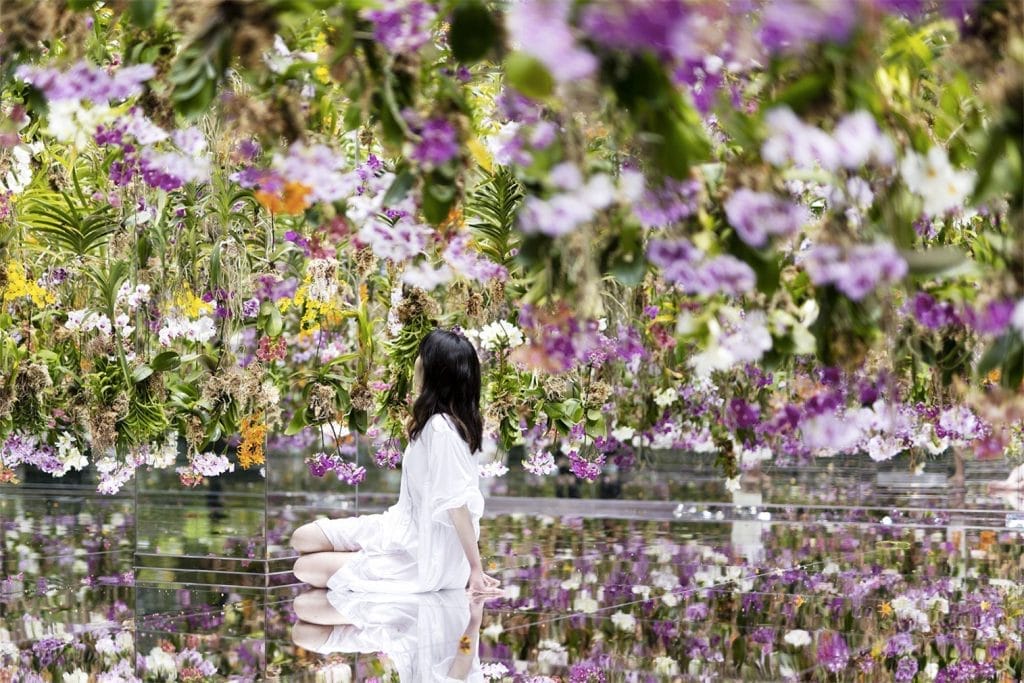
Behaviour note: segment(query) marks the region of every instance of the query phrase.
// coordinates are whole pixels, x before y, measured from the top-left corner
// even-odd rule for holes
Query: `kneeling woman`
[[[418,392],[409,423],[409,443],[403,455],[399,501],[383,513],[335,519],[320,518],[295,530],[291,545],[302,554],[293,567],[297,578],[315,586],[362,592],[412,593],[465,587],[474,593],[494,593],[499,581],[483,572],[478,545],[484,502],[479,486],[479,471],[473,454],[481,448],[482,420],[480,412],[481,376],[479,359],[471,342],[457,331],[433,330],[421,341],[414,371],[414,392]]]

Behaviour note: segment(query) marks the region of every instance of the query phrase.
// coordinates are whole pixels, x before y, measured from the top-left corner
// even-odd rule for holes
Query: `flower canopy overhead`
[[[171,467],[183,438],[189,456],[182,483],[265,464],[266,452],[288,445],[309,449],[310,471],[358,483],[366,471],[349,457],[356,435],[366,435],[378,467],[398,465],[418,340],[434,325],[461,325],[484,360],[486,429],[492,454],[525,443],[527,470],[536,477],[554,472],[560,454],[580,478],[595,479],[609,461],[626,467],[654,447],[717,452],[727,478],[768,458],[795,459],[865,452],[877,460],[969,448],[982,456],[1020,453],[1024,363],[1024,260],[1021,131],[1024,53],[1019,3],[911,0],[638,0],[607,2],[462,0],[134,2],[15,0],[0,7],[0,292],[0,481],[16,481],[21,464],[58,475],[94,465],[104,491],[117,491],[139,466]]]

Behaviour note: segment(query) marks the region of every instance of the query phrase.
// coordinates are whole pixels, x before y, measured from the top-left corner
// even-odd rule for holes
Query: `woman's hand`
[[[474,568],[471,571],[467,586],[467,590],[474,595],[500,595],[504,592],[500,587],[500,581],[496,578],[490,576],[484,573],[481,568]]]

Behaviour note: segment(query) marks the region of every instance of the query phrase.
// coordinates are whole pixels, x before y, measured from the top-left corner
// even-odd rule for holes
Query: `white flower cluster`
[[[930,216],[941,215],[952,209],[961,207],[973,190],[976,180],[976,174],[973,170],[957,171],[951,165],[945,151],[939,147],[931,147],[925,157],[910,151],[900,164],[900,172],[907,186],[910,190],[924,199],[924,213]]]
[[[214,320],[208,316],[201,316],[194,321],[184,317],[177,316],[167,318],[158,333],[158,338],[162,346],[168,346],[176,339],[183,338],[191,342],[204,343],[213,338],[216,333],[216,326]]]
[[[9,192],[13,194],[18,194],[25,190],[31,182],[32,178],[31,157],[42,149],[42,142],[38,141],[28,144],[19,144],[11,148],[11,166],[0,180],[0,193]]]
[[[679,396],[678,390],[674,388],[667,388],[654,395],[654,401],[660,408],[665,408],[678,400]]]
[[[515,348],[523,344],[525,340],[523,333],[519,328],[511,323],[502,320],[490,323],[479,330],[475,335],[479,341],[479,346],[485,350],[491,351],[501,348]]]
[[[158,646],[154,646],[145,658],[146,669],[147,673],[159,679],[175,680],[177,676],[177,664],[173,655],[165,651]]]
[[[118,291],[116,298],[117,304],[126,304],[130,310],[135,310],[140,305],[150,300],[151,290],[149,284],[139,283],[133,289],[127,281],[121,285]]]
[[[49,102],[47,118],[47,132],[60,142],[69,143],[78,150],[82,149],[92,142],[93,136],[99,126],[108,123],[117,116],[117,112],[105,103],[94,103],[88,108],[84,107],[81,99],[63,99]]]
[[[529,472],[536,475],[543,476],[554,473],[558,469],[553,457],[548,451],[540,451],[530,456],[523,464],[524,469]]]
[[[636,626],[637,620],[633,615],[620,611],[616,611],[610,618],[613,625],[620,630],[629,633],[634,633]]]
[[[484,478],[499,477],[504,476],[510,469],[500,461],[485,463],[479,467],[480,476]]]
[[[559,192],[546,199],[533,196],[527,198],[520,213],[520,225],[523,232],[529,234],[540,233],[555,237],[567,234],[593,219],[598,211],[606,209],[616,203],[631,204],[640,198],[644,190],[643,174],[633,171],[623,171],[618,178],[618,184],[609,174],[599,173],[590,176],[585,182],[580,169],[570,162],[564,162],[553,167],[549,176],[552,183]]]
[[[306,269],[310,279],[306,294],[309,300],[320,302],[328,302],[336,296],[339,286],[336,276],[337,270],[339,264],[337,260],[332,258],[318,258],[310,261]]]
[[[480,664],[480,672],[486,680],[498,680],[504,678],[506,674],[510,673],[509,669],[503,664],[499,662],[489,662]]]
[[[62,476],[67,473],[70,469],[81,470],[88,465],[88,460],[81,452],[76,443],[74,438],[70,433],[65,431],[60,433],[57,438],[56,446],[58,459],[63,463],[63,470],[58,473],[54,473],[55,476]]]
[[[784,637],[785,642],[795,647],[804,647],[810,644],[813,641],[810,635],[806,630],[800,629],[794,629],[786,633]]]
[[[764,312],[759,310],[748,311],[745,315],[739,309],[731,307],[723,307],[719,312],[723,325],[713,318],[708,323],[710,338],[705,350],[691,357],[689,362],[699,379],[708,378],[712,372],[727,369],[742,362],[756,362],[771,348],[773,343]]]
[[[84,309],[70,311],[64,326],[68,330],[85,332],[97,330],[104,335],[110,335],[115,325],[124,337],[134,332],[134,326],[128,325],[130,319],[128,315],[123,313],[116,316],[114,323],[104,314]]]
[[[921,600],[914,599],[906,595],[902,595],[892,600],[890,604],[897,619],[909,621],[915,629],[925,633],[930,632],[931,628],[928,612],[934,609],[943,614],[949,614],[949,604],[947,600],[939,596],[931,596],[925,597]]]

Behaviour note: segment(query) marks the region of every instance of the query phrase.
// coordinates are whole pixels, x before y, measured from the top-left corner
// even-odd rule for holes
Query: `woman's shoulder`
[[[436,413],[429,418],[425,426],[434,432],[459,434],[451,417],[443,413]]]

